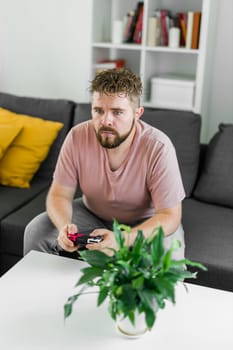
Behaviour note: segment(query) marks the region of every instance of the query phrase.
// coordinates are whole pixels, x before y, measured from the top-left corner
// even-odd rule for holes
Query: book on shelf
[[[128,25],[125,38],[125,42],[128,43],[132,43],[133,41],[133,37],[137,20],[137,14],[138,16],[137,10],[131,10],[129,14],[129,25]]]
[[[128,42],[130,41],[131,31],[131,27],[132,27],[135,14],[135,12],[136,11],[132,10],[131,11],[127,13],[127,20],[126,20],[124,32],[123,39],[124,42]]]
[[[104,70],[117,68],[121,68],[124,67],[125,63],[125,60],[123,59],[115,59],[111,60],[109,59],[105,59],[107,60],[102,60],[97,62],[93,67],[95,70],[95,74],[97,74]]]
[[[125,28],[124,33],[124,42],[127,43],[141,43],[142,37],[143,14],[144,5],[145,4],[141,1],[137,3],[137,5],[136,9],[130,11],[127,15],[127,19]]]
[[[161,42],[161,23],[160,18],[156,16],[151,16],[153,17],[149,17],[148,22],[147,42],[147,45],[150,46],[159,46]]]
[[[199,45],[200,28],[201,22],[201,12],[194,12],[193,19],[193,24],[192,39],[191,48],[194,49],[198,49]]]
[[[187,13],[181,12],[179,12],[178,15],[179,21],[179,25],[181,33],[180,40],[180,46],[186,46],[186,42],[187,28]]]
[[[160,9],[161,26],[161,34],[163,46],[168,46],[168,41],[169,23],[169,16],[167,10],[162,9],[161,11]]]
[[[199,41],[201,20],[201,12],[187,11],[189,12],[179,12],[175,14],[171,14],[171,12],[165,9],[156,9],[154,12],[154,16],[148,17],[147,36],[147,46],[168,46],[169,32],[170,28],[176,27],[180,29],[180,41],[179,46],[184,47],[188,49],[197,49],[199,45]]]
[[[170,11],[166,9],[156,9],[154,12],[154,16],[148,18],[148,26],[147,41],[149,46],[168,46],[169,40],[169,29],[172,27],[176,26],[174,17],[172,17]],[[156,39],[152,37],[154,36],[153,32],[157,33],[156,34]],[[154,45],[154,41],[156,42]],[[152,19],[155,18],[157,19]]]
[[[187,26],[186,43],[186,47],[187,49],[191,49],[192,41],[193,24],[193,20],[194,12],[192,11],[188,11],[187,16]]]
[[[139,44],[141,44],[142,40],[142,37],[143,21],[144,3],[143,2],[139,2],[138,5],[138,14],[137,19],[133,36],[133,42]]]

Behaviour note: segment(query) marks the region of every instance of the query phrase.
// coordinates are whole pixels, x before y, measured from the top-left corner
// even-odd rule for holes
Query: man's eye
[[[94,112],[98,114],[103,114],[103,110],[99,109],[95,109]]]
[[[116,116],[119,116],[123,114],[122,111],[115,111],[112,113]]]

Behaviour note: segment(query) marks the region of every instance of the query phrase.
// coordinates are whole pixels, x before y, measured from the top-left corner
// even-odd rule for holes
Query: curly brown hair
[[[140,105],[140,97],[142,93],[142,83],[140,77],[128,69],[126,68],[116,68],[112,69],[104,70],[97,74],[91,83],[90,89],[91,93],[98,92],[101,94],[111,95],[114,94],[124,94],[130,98],[130,100],[138,106]]]

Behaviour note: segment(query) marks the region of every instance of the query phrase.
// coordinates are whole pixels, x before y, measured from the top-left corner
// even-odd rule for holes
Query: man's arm
[[[162,227],[164,231],[164,235],[167,236],[175,232],[176,230],[179,226],[181,222],[182,211],[182,207],[181,204],[179,204],[171,208],[169,208],[158,210],[154,216],[146,220],[142,223],[132,228],[132,231],[131,231],[129,244],[131,245],[136,237],[137,233],[138,230],[142,230],[145,237],[146,237],[150,236],[153,230],[159,226],[163,226]],[[125,235],[127,236],[127,232]]]
[[[179,226],[181,222],[181,214],[182,210],[181,203],[173,207],[161,210],[158,210],[154,216],[146,220],[142,223],[132,228],[131,233],[129,234],[125,232],[125,244],[131,246],[136,238],[138,230],[142,230],[145,237],[149,237],[154,229],[162,225],[164,231],[165,237],[175,232]],[[113,232],[109,230],[103,229],[95,229],[91,234],[91,236],[96,236],[103,235],[105,239],[101,242],[87,245],[87,249],[93,250],[95,249],[104,251],[107,254],[111,254],[111,252],[109,253],[107,248],[112,248],[117,249],[117,244]]]
[[[61,247],[65,250],[71,252],[77,250],[73,243],[67,238],[67,233],[74,233],[78,231],[76,225],[72,224],[72,203],[75,193],[75,189],[58,184],[56,181],[53,181],[48,194],[46,202],[46,206],[47,212],[49,217],[53,223],[57,228],[59,233],[58,236],[58,242]]]

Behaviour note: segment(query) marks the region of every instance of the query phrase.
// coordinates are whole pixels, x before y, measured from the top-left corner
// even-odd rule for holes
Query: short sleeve
[[[168,140],[165,144],[160,142],[160,145],[156,145],[152,150],[150,158],[149,167],[148,186],[150,191],[153,203],[155,210],[170,208],[180,203],[184,199],[185,195],[183,184],[178,163],[175,149],[172,143]]]

